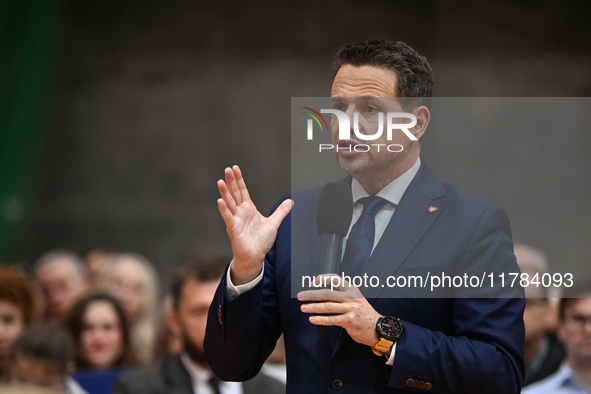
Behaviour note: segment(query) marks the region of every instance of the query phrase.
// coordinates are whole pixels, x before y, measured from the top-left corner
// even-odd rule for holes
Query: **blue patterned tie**
[[[373,247],[375,236],[375,216],[378,212],[388,201],[384,199],[376,196],[372,196],[362,198],[358,201],[364,205],[363,211],[360,217],[353,226],[348,236],[345,252],[341,266],[341,271],[350,276],[361,276],[363,272],[365,265],[369,258]]]

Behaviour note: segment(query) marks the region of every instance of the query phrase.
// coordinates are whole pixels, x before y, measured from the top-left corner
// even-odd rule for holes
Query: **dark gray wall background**
[[[444,2],[222,1],[218,2],[74,1],[67,4],[54,97],[52,126],[48,141],[42,182],[32,227],[19,257],[30,261],[49,248],[66,247],[78,252],[95,243],[143,253],[156,264],[164,283],[177,265],[189,257],[230,253],[224,226],[218,214],[216,180],[222,176],[224,167],[237,163],[243,168],[253,198],[262,212],[267,212],[277,199],[290,193],[290,97],[328,96],[331,82],[330,64],[333,52],[348,41],[378,37],[405,41],[427,57],[435,72],[437,96],[589,96],[591,91],[591,34],[586,16],[591,12],[590,2]],[[518,146],[502,151],[481,139],[449,135],[426,138],[423,154],[437,176],[475,194],[505,207],[512,220],[515,240],[531,243],[546,250],[555,271],[589,273],[589,129],[570,134],[567,140],[525,129]],[[453,152],[438,148],[444,139],[459,149]]]

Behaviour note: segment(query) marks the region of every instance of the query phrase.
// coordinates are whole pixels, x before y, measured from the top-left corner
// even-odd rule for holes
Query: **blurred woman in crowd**
[[[80,299],[72,310],[68,320],[68,326],[75,343],[76,363],[77,367],[102,370],[123,366],[129,366],[137,364],[137,358],[130,344],[128,328],[124,313],[118,302],[110,296],[105,294],[93,294]]]
[[[37,319],[39,315],[39,306],[38,293],[25,274],[16,269],[0,266],[0,384],[6,382],[8,378],[8,364],[11,350],[14,343],[27,326]]]
[[[180,333],[170,324],[170,316],[173,306],[172,297],[168,294],[160,304],[159,313],[157,321],[155,345],[154,346],[154,361],[168,355],[179,354],[183,349],[183,340]]]
[[[152,264],[146,259],[140,255],[127,253],[117,255],[102,271],[97,280],[97,288],[101,291],[107,292],[121,303],[130,329],[133,347],[141,362],[146,364],[152,360],[155,338],[155,318],[159,286],[157,276]]]

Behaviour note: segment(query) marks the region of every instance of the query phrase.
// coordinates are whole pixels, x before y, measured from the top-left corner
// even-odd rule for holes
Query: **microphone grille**
[[[353,199],[350,185],[343,182],[330,182],[325,184],[321,192],[318,203],[316,219],[317,221],[317,229],[319,234],[337,234],[343,237],[347,234],[351,223],[353,211]]]

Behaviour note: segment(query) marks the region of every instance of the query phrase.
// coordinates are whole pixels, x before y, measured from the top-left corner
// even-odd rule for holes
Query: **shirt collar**
[[[381,197],[393,204],[398,205],[403,195],[415,176],[419,169],[421,164],[420,156],[418,157],[412,167],[404,173],[395,179],[378,192],[377,196]],[[353,179],[351,184],[353,197],[353,201],[356,202],[360,199],[369,195],[357,180]]]
[[[210,371],[198,365],[192,361],[187,353],[183,351],[180,355],[181,361],[189,374],[194,384],[205,385],[209,384],[209,380],[212,375]]]
[[[589,392],[589,389],[586,385],[577,375],[572,369],[569,364],[566,359],[556,373],[556,381],[559,387],[573,387],[577,389],[585,392]]]

